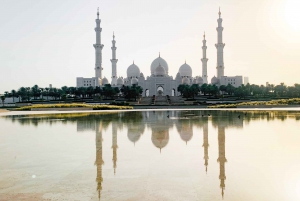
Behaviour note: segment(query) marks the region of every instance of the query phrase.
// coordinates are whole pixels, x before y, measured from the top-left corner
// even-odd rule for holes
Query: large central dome
[[[151,75],[154,75],[155,73],[156,68],[160,65],[165,69],[167,75],[168,73],[168,65],[166,61],[162,58],[160,56],[154,60],[151,65]]]

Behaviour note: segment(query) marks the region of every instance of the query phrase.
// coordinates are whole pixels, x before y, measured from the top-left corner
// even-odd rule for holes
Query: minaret
[[[118,149],[117,140],[117,125],[112,124],[112,142],[113,156],[113,160],[112,158],[113,162],[114,174],[116,173],[116,169],[117,165],[116,166],[117,158],[117,147]]]
[[[219,161],[220,168],[220,172],[219,176],[220,182],[220,188],[222,189],[221,193],[223,198],[224,196],[225,182],[226,178],[225,171],[225,162],[227,162],[227,160],[225,156],[225,127],[221,126],[219,126],[218,129],[218,138],[219,152],[219,156],[217,160],[218,163]]]
[[[217,49],[217,77],[220,81],[221,76],[224,76],[224,66],[223,55],[223,51],[225,44],[222,40],[222,31],[223,33],[222,21],[220,9],[219,7],[219,19],[217,20],[218,24],[218,27],[216,29],[218,33],[218,43],[214,45]]]
[[[100,26],[101,19],[100,21],[99,16],[99,9],[98,7],[97,13],[96,26],[95,30],[96,34],[96,43],[93,45],[95,49],[95,77],[97,77],[101,81],[102,79],[102,50],[104,45],[101,44],[101,34],[102,28]],[[99,83],[97,83],[96,86],[102,85],[101,84],[101,82]]]
[[[207,63],[208,59],[206,57],[206,52],[207,48],[206,43],[205,34],[204,32],[203,38],[204,36],[202,49],[203,51],[203,58],[201,59],[202,63],[202,75],[203,83],[207,83],[206,84],[208,83],[207,78]]]
[[[102,174],[102,166],[104,163],[102,155],[102,140],[103,142],[102,133],[102,122],[99,122],[99,123],[96,128],[96,159],[95,164],[97,167],[97,177],[96,179],[97,185],[98,197],[100,201],[102,187],[102,183],[103,179]]]
[[[114,34],[113,33],[112,48],[111,46],[112,52],[112,57],[111,61],[112,65],[112,77],[111,77],[112,79],[111,84],[112,86],[116,86],[117,84],[117,64],[118,60],[116,58],[116,51],[117,47],[115,46],[115,42],[116,43]]]
[[[209,159],[208,154],[208,149],[209,145],[208,140],[208,124],[206,124],[208,123],[204,124],[203,129],[203,142],[204,152],[204,156],[205,164],[204,164],[206,168],[205,169],[205,170],[207,174],[208,159]]]

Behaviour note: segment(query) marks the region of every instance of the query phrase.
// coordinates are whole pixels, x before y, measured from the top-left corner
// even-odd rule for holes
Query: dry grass
[[[39,104],[30,106],[26,106],[15,109],[16,110],[27,111],[32,109],[33,108],[83,108],[81,107],[89,108],[93,108],[93,110],[111,110],[128,109],[133,109],[133,107],[131,106],[125,106],[107,105],[95,105],[81,104],[73,103],[71,104]]]
[[[278,100],[264,101],[244,102],[243,103],[229,104],[225,104],[212,106],[208,106],[208,108],[236,108],[238,106],[267,106],[284,105],[299,105],[300,103],[300,98],[294,98],[290,99],[282,99]]]

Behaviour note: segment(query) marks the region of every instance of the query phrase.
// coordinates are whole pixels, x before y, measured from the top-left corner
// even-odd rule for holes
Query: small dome
[[[154,75],[157,76],[165,76],[166,73],[164,67],[162,67],[159,63],[159,67],[158,65],[157,68],[155,70]]]
[[[186,84],[189,85],[190,83],[190,82],[189,78],[185,77],[182,79],[182,84]]]
[[[211,84],[218,84],[219,82],[218,78],[217,78],[214,76],[211,80]]]
[[[141,71],[140,76],[140,77],[144,77],[143,73]]]
[[[117,85],[123,85],[124,83],[124,81],[120,76],[117,80]]]
[[[132,86],[134,84],[138,84],[138,79],[136,78],[132,78],[131,81]]]
[[[160,64],[163,68],[164,67],[166,75],[167,73],[168,75],[168,65],[166,61],[162,58],[160,56],[154,60],[151,65],[151,75],[155,74],[156,67],[157,68]]]
[[[105,76],[102,80],[102,85],[104,85],[109,84],[107,78]]]
[[[196,80],[196,84],[201,84],[202,86],[203,82],[203,78],[201,77],[197,77]]]
[[[127,70],[127,76],[128,78],[135,77],[139,77],[140,73],[140,70],[138,66],[133,63],[133,64],[128,67]]]
[[[185,63],[186,64],[184,64],[179,68],[179,72],[181,77],[184,77],[189,76],[187,77],[192,77],[192,69],[189,65]]]

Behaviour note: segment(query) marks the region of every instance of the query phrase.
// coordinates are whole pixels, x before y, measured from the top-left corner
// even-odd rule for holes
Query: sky
[[[111,58],[112,34],[115,33],[118,60],[117,67],[118,76],[126,77],[126,69],[134,61],[144,75],[149,77],[151,62],[160,54],[167,62],[169,66],[169,75],[175,77],[181,65],[186,61],[192,68],[193,76],[202,75],[202,66],[201,62],[203,33],[206,32],[208,65],[208,75],[209,81],[216,73],[216,62],[217,52],[214,45],[217,41],[217,26],[218,10],[221,6],[224,31],[223,31],[225,75],[231,76],[240,75],[248,77],[251,84],[264,84],[268,83],[277,84],[283,82],[289,86],[300,82],[300,0],[158,0],[50,0],[0,0],[0,92],[16,90],[23,86],[28,87],[36,84],[42,87],[48,87],[51,83],[53,87],[76,86],[76,77],[94,77],[95,53],[93,45],[95,41],[95,32],[97,7],[99,7],[102,31],[101,35],[103,47],[103,75],[110,80],[111,74]]]

